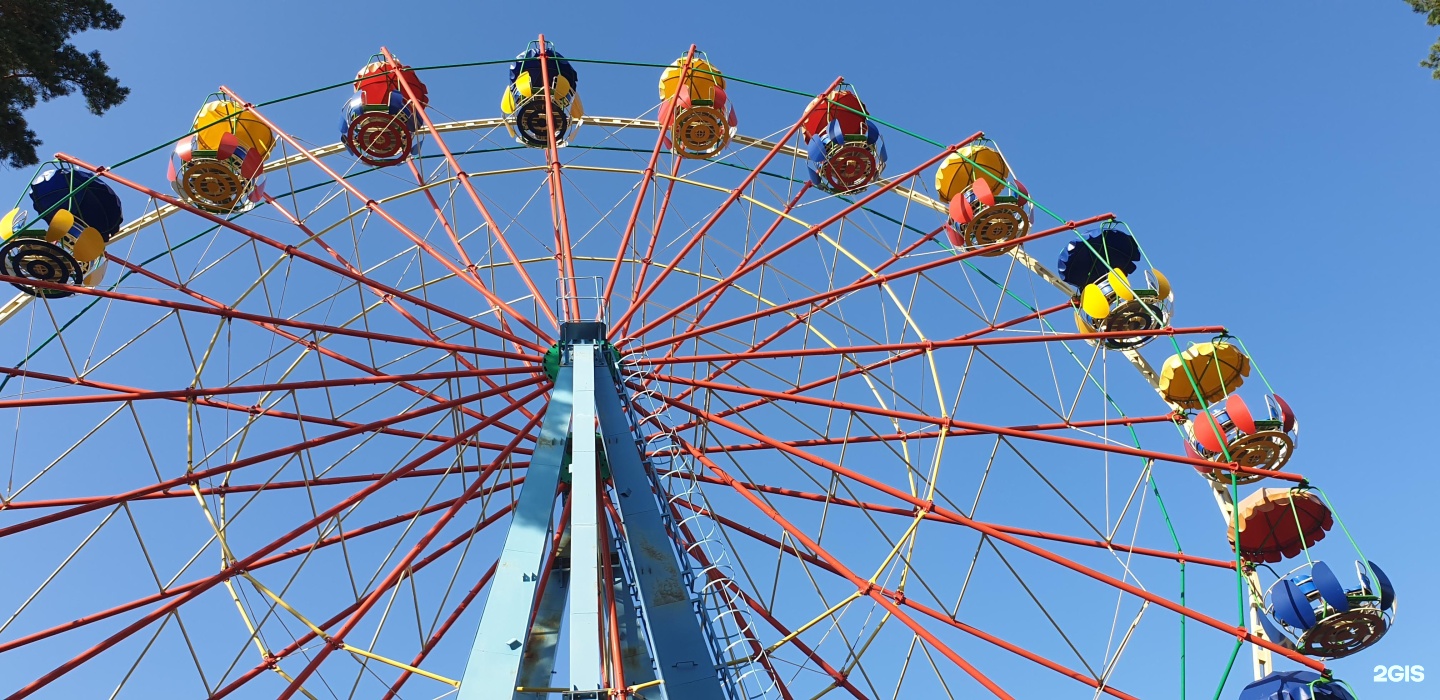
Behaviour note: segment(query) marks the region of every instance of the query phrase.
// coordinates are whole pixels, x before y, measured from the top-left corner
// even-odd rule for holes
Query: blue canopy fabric
[[[543,82],[538,48],[530,48],[518,56],[516,60],[509,64],[509,81],[512,85],[522,72],[529,73],[532,85],[540,86]],[[553,80],[556,75],[565,77],[571,86],[572,90],[578,89],[578,73],[569,61],[564,59],[563,55],[551,49],[546,51],[546,60],[548,64],[545,69]]]
[[[404,115],[397,120],[406,125],[412,131],[418,131],[420,126],[419,115],[413,111],[406,111],[408,103],[402,92],[392,91],[389,96],[386,112],[393,116]],[[363,93],[357,92],[345,103],[340,116],[339,130],[342,140],[348,133],[351,121],[365,113],[366,106]]]
[[[1317,624],[1316,615],[1305,594],[1295,582],[1290,580],[1283,580],[1272,590],[1271,599],[1275,618],[1293,629],[1304,631],[1309,629]]]
[[[1257,681],[1252,682],[1242,690],[1237,700],[1356,700],[1354,695],[1347,690],[1341,683],[1323,681],[1319,674],[1308,671],[1289,671],[1285,672],[1272,673]]]
[[[1387,574],[1377,565],[1373,562],[1367,562],[1377,578],[1381,594],[1381,599],[1380,606],[1382,610],[1389,610],[1393,605],[1395,598],[1395,593],[1394,588]],[[1363,572],[1361,577],[1364,578]]]
[[[1112,269],[1119,269],[1127,275],[1136,271],[1141,256],[1138,244],[1132,236],[1122,228],[1106,227],[1097,232],[1085,234],[1083,240],[1071,241],[1059,257],[1057,269],[1062,279],[1073,286],[1082,287],[1100,279]]]
[[[45,221],[49,221],[55,210],[67,209],[86,225],[94,227],[107,241],[120,230],[123,220],[122,206],[118,195],[106,184],[91,172],[65,165],[44,171],[31,182],[30,199],[36,212],[42,214]]]
[[[1329,606],[1339,612],[1349,611],[1350,605],[1344,587],[1330,568],[1325,562],[1321,561],[1313,564],[1311,568],[1311,578],[1322,598]]]

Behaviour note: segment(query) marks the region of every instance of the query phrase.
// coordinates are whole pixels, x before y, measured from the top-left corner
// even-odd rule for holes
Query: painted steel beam
[[[570,541],[568,533],[562,535],[556,550],[557,564],[545,581],[537,607],[536,614],[523,649],[523,661],[517,686],[529,688],[547,688],[553,686],[552,678],[567,599],[568,569],[561,569],[558,563],[570,558]],[[549,694],[544,692],[524,693],[516,692],[513,700],[548,700]]]
[[[642,447],[624,410],[620,388],[608,365],[594,368],[596,409],[625,534],[624,554],[630,558],[630,569],[636,575],[647,632],[657,658],[657,670],[668,698],[691,700],[726,700],[727,696],[693,599],[684,579],[662,515],[661,504],[652,490],[652,480],[640,455]]]
[[[526,476],[526,481],[515,506],[514,514],[457,696],[458,700],[494,700],[513,697],[523,651],[537,597],[536,590],[546,548],[566,437],[570,430],[573,401],[571,391],[573,370],[569,365],[561,365],[541,428],[541,433]]]
[[[571,500],[572,504],[569,621],[569,686],[578,693],[575,697],[588,697],[579,693],[603,690],[599,595],[599,479],[593,435],[595,421],[596,345],[588,343],[577,343],[570,346],[573,375],[573,424],[571,444]]]
[[[621,656],[626,683],[632,686],[647,683],[656,679],[656,673],[648,642],[639,611],[632,596],[631,584],[626,575],[626,567],[616,567],[615,576],[611,583],[620,630]],[[621,551],[621,547],[616,546],[616,551]]]

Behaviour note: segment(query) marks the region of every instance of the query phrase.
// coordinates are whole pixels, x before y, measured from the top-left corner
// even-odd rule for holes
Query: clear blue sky
[[[110,163],[174,137],[205,94],[223,82],[255,101],[341,81],[382,43],[413,64],[440,64],[509,56],[542,31],[569,55],[666,62],[694,41],[731,74],[817,90],[839,73],[858,86],[874,112],[931,137],[952,142],[978,129],[1001,141],[1033,191],[1053,210],[1075,217],[1112,210],[1143,232],[1147,252],[1174,282],[1181,323],[1225,325],[1244,337],[1271,382],[1300,412],[1303,442],[1292,465],[1330,493],[1345,521],[1371,558],[1385,566],[1400,590],[1399,626],[1374,649],[1333,665],[1367,700],[1429,698],[1440,683],[1440,658],[1431,637],[1440,617],[1426,595],[1436,591],[1437,476],[1430,403],[1440,386],[1427,358],[1436,342],[1432,267],[1440,250],[1440,86],[1416,65],[1437,34],[1399,0],[1294,3],[1045,2],[693,3],[533,3],[257,2],[209,4],[116,1],[128,19],[122,31],[79,37],[82,49],[98,48],[132,96],[102,119],[86,114],[78,97],[43,105],[28,114],[48,153],[62,149],[93,162]],[[1371,667],[1381,664],[1423,664],[1433,675],[1423,684],[1373,684]],[[491,115],[496,89],[488,84],[448,106]],[[628,113],[619,98],[607,101],[603,86],[584,88],[591,112]],[[0,192],[19,194],[25,174],[3,171]],[[897,163],[922,154],[901,150]]]

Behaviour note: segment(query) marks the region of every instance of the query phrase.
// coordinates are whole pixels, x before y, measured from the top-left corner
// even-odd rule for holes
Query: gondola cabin
[[[1393,621],[1395,609],[1395,591],[1387,575],[1373,562],[1355,561],[1355,585],[1346,585],[1325,561],[1315,561],[1298,567],[1276,580],[1265,595],[1265,615],[1260,619],[1269,637],[1304,654],[1322,658],[1346,657],[1374,644],[1387,632]]]
[[[1168,358],[1161,367],[1156,387],[1165,400],[1183,409],[1200,410],[1218,402],[1240,387],[1251,370],[1251,359],[1235,345],[1219,339],[1215,341],[1197,344]]]
[[[274,133],[243,106],[225,96],[212,95],[196,115],[192,123],[192,134],[178,142],[171,160],[168,177],[178,195],[190,205],[210,213],[227,214],[248,209],[263,197],[263,189],[257,189],[258,180],[275,141]]]
[[[813,100],[807,107],[802,123],[802,134],[806,142],[809,179],[812,185],[826,192],[838,194],[856,193],[865,189],[883,174],[887,157],[880,126],[869,118],[867,109],[852,86],[844,83],[834,90]]]
[[[548,41],[543,48],[535,41],[509,65],[508,84],[502,97],[501,106],[509,132],[520,144],[535,148],[549,147],[552,124],[555,146],[564,146],[567,138],[583,115],[583,108],[578,93],[578,72]]]
[[[40,173],[30,184],[28,195],[36,216],[32,224],[27,226],[28,215],[17,207],[0,219],[0,273],[10,277],[49,283],[95,287],[102,281],[107,267],[104,255],[107,243],[120,229],[123,219],[121,202],[115,192],[93,173],[61,163]],[[43,287],[12,281],[12,285],[29,295],[45,298],[63,298],[73,294],[70,290]]]
[[[1232,546],[1237,546],[1241,560],[1254,563],[1275,563],[1298,556],[1323,539],[1334,524],[1334,517],[1327,504],[1312,491],[1305,489],[1263,488],[1251,494],[1237,504],[1235,509],[1236,527],[1229,534]],[[1239,540],[1235,540],[1237,530]]]
[[[672,152],[684,158],[703,159],[717,155],[728,145],[738,126],[738,119],[725,88],[725,79],[722,73],[701,54],[693,57],[688,54],[678,59],[662,73],[659,85],[661,125]]]
[[[983,140],[965,146],[945,158],[936,173],[936,191],[942,201],[948,203],[950,222],[946,229],[949,241],[958,251],[983,250],[982,255],[991,256],[1003,254],[1009,247],[995,245],[1028,235],[1032,221],[1028,191],[1013,175],[1010,167],[993,142]]]
[[[1127,335],[1098,335],[1092,342],[1114,350],[1134,350],[1154,339],[1154,335],[1144,333],[1161,329],[1168,323],[1173,306],[1173,295],[1167,278],[1157,270],[1147,270],[1138,281],[1134,278],[1141,256],[1138,245],[1130,232],[1112,224],[1069,243],[1059,257],[1057,270],[1062,280],[1077,288],[1076,325],[1081,334],[1127,333]]]
[[[1238,393],[1233,393],[1225,399],[1210,406],[1209,410],[1200,412],[1186,423],[1187,451],[1192,456],[1220,463],[1234,463],[1260,470],[1279,470],[1288,462],[1298,443],[1298,422],[1292,409],[1277,393],[1264,394],[1264,413],[1259,413]],[[1231,482],[1231,472],[1200,469],[1205,476],[1226,483]],[[1237,483],[1249,483],[1263,479],[1264,475],[1238,472],[1233,475]]]
[[[1245,686],[1236,700],[1356,700],[1356,697],[1342,681],[1332,679],[1310,671],[1287,671],[1271,673]]]
[[[377,56],[358,72],[353,85],[357,92],[344,104],[340,124],[341,139],[348,151],[366,164],[382,167],[400,163],[417,151],[421,125],[418,110],[428,106],[428,91],[424,84],[408,66],[392,64]]]

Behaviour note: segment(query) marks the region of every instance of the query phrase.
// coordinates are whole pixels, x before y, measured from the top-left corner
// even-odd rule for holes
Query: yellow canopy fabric
[[[102,260],[84,277],[83,284],[88,287],[94,288],[102,283],[108,271],[108,261]]]
[[[8,240],[14,235],[20,209],[12,209],[0,219],[0,240]]]
[[[257,150],[262,158],[267,157],[274,145],[275,137],[272,131],[252,114],[244,110],[242,106],[229,100],[215,100],[205,104],[196,115],[191,130],[197,130],[197,150],[218,150],[221,140],[226,133],[234,134],[240,146],[248,151]]]
[[[515,102],[514,91],[507,87],[502,93],[501,109],[502,113],[508,116],[514,113],[516,106]]]
[[[686,81],[690,88],[692,99],[713,100],[714,90],[725,88],[725,80],[720,71],[707,61],[697,57],[690,60],[690,71]],[[659,82],[659,95],[662,100],[670,100],[678,92],[681,78],[687,58],[682,56],[664,70]]]
[[[98,259],[104,255],[106,243],[100,232],[92,227],[86,227],[77,238],[72,248],[72,254],[78,261],[89,262]]]
[[[1092,318],[1101,319],[1108,317],[1110,310],[1110,303],[1103,291],[1096,285],[1092,283],[1085,286],[1081,296],[1081,309]]]
[[[1000,193],[1010,175],[1009,166],[999,152],[983,144],[970,144],[949,155],[941,164],[936,175],[936,190],[942,200],[947,202],[968,188],[977,178],[984,179],[995,193]],[[983,170],[972,165],[971,161],[980,166]]]
[[[1213,404],[1240,387],[1250,371],[1250,359],[1234,345],[1223,342],[1197,344],[1183,352],[1172,356],[1166,360],[1160,372],[1159,391],[1169,401],[1188,409],[1201,409],[1206,404]],[[1194,385],[1190,382],[1193,374]]]

